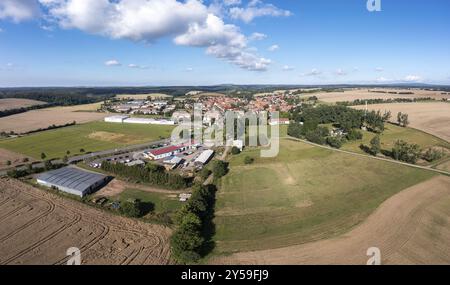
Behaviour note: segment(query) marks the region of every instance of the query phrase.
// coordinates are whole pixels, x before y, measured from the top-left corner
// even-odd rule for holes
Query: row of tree
[[[396,160],[397,160],[413,164],[416,164],[419,159],[423,159],[429,162],[432,162],[441,159],[444,155],[444,151],[431,148],[427,149],[424,153],[419,145],[415,144],[411,144],[406,142],[402,140],[397,140],[394,145],[390,152],[385,152],[385,154],[389,155]],[[379,135],[376,135],[370,142],[370,147],[361,146],[366,152],[376,156],[382,151],[381,144],[381,139]]]
[[[42,105],[37,105],[26,107],[17,108],[4,110],[0,110],[0,118],[3,117],[9,116],[26,112],[31,110],[35,110],[50,107],[55,105],[53,104],[40,104]]]
[[[178,264],[188,264],[196,262],[207,253],[209,252],[212,246],[211,242],[211,238],[214,231],[212,221],[214,214],[215,195],[216,189],[214,185],[207,186],[196,184],[193,188],[192,196],[177,214],[175,220],[177,227],[171,238],[172,256]]]
[[[353,101],[347,101],[339,102],[335,103],[338,105],[347,106],[358,106],[367,104],[370,105],[375,104],[396,103],[411,103],[418,102],[433,101],[436,99],[429,97],[423,97],[419,98],[400,98],[378,99],[357,99]]]
[[[56,163],[55,163],[50,160],[48,160],[44,162],[44,167],[33,167],[32,163],[26,165],[26,168],[22,169],[14,169],[7,172],[7,175],[12,178],[18,179],[19,178],[25,177],[30,175],[61,168],[67,165],[66,164]]]
[[[170,189],[183,189],[189,186],[190,180],[177,174],[168,172],[161,166],[154,164],[148,164],[144,167],[140,166],[128,166],[124,164],[118,163],[112,163],[105,161],[101,165],[102,170],[113,174],[128,180],[134,180],[134,182],[137,182],[149,184]]]

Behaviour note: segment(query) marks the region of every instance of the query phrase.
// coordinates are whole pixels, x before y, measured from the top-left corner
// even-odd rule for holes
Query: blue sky
[[[446,0],[381,0],[382,12],[369,12],[366,7],[367,0],[289,0],[241,1],[231,0],[191,1],[133,0],[94,0],[0,0],[0,86],[91,86],[150,85],[203,85],[233,83],[238,84],[307,84],[420,82],[442,84],[450,84],[450,2]],[[117,2],[125,8],[117,12]],[[95,2],[104,4],[90,7]],[[153,11],[155,6],[163,10]]]

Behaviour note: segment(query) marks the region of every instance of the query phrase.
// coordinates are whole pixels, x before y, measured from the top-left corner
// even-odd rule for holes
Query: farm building
[[[105,118],[104,120],[105,122],[118,123],[123,123],[124,121],[125,120],[129,118],[129,116],[123,116],[117,115],[119,116],[110,116]]]
[[[276,125],[288,125],[290,124],[290,120],[286,118],[281,118],[277,119],[271,119],[269,123],[269,125],[273,126]]]
[[[108,177],[100,174],[87,171],[78,168],[72,167],[63,168],[47,172],[42,174],[37,177],[37,183],[50,188],[54,188],[61,191],[81,197],[83,197],[89,194],[94,192],[103,186],[108,182]]]
[[[196,148],[199,144],[195,142],[190,143],[192,144],[188,144],[174,145],[161,148],[152,150],[147,152],[144,152],[144,155],[149,158],[154,160],[158,160],[170,157],[187,150]]]
[[[171,156],[173,157],[169,157],[165,160],[162,162],[166,165],[171,169],[174,169],[183,162],[183,159],[179,157],[175,156]]]
[[[212,150],[204,150],[200,155],[194,162],[195,164],[199,165],[203,165],[207,164],[214,154],[214,151]]]
[[[117,115],[119,116],[110,116],[105,118],[104,120],[105,122],[118,123],[142,124],[159,125],[175,125],[175,122],[171,120],[166,120],[162,119],[156,120],[158,119],[135,118],[131,118],[128,116],[123,116]]]

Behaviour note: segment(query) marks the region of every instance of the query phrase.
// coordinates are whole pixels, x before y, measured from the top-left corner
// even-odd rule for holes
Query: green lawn
[[[433,177],[434,173],[386,162],[351,155],[311,146],[303,143],[284,139],[281,143],[281,153],[275,158],[259,158],[259,149],[249,149],[230,159],[230,173],[222,179],[217,193],[216,224],[216,254],[281,247],[339,235],[348,231],[368,217],[382,202],[402,190]],[[256,158],[253,165],[244,165],[243,160],[246,155]]]
[[[138,199],[145,203],[150,203],[154,206],[153,210],[155,213],[174,212],[181,208],[182,203],[178,201],[177,194],[175,193],[171,195],[162,193],[153,193],[140,190],[132,189],[127,189],[117,196],[114,197],[114,200],[122,201],[126,201],[129,199]]]
[[[86,152],[91,152],[110,149],[122,146],[137,144],[158,140],[161,137],[170,137],[173,126],[146,125],[132,124],[123,124],[100,122],[94,122],[86,124],[78,125],[59,129],[41,132],[14,139],[4,140],[0,141],[0,147],[30,156],[39,160],[42,152],[46,154],[48,158],[60,158],[66,155],[67,150],[71,151],[71,156],[79,154],[82,147]]]
[[[424,149],[437,146],[446,148],[450,150],[450,143],[447,142],[434,136],[418,130],[410,128],[404,128],[391,124],[386,124],[386,129],[381,136],[382,149],[390,151],[397,140],[403,140],[409,143],[414,143],[420,145]],[[370,145],[370,141],[376,134],[369,132],[363,132],[363,139],[358,141],[349,142],[343,145],[342,149],[360,153],[364,153],[364,151],[360,149],[360,144]]]

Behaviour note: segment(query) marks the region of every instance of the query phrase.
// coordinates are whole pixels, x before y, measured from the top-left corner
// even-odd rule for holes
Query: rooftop
[[[96,173],[86,171],[78,168],[70,167],[67,167],[55,170],[44,173],[38,176],[37,179],[57,186],[71,189],[82,192],[89,188],[94,184],[106,178],[106,176]]]

